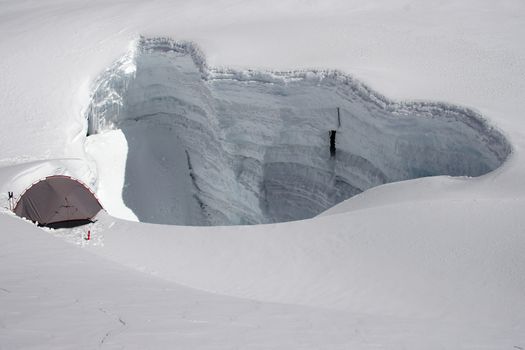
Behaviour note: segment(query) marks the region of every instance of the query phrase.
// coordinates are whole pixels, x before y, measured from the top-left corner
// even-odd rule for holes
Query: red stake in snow
[[[90,230],[88,230],[87,235],[88,236],[84,239],[86,240],[88,240],[86,241],[90,240]]]

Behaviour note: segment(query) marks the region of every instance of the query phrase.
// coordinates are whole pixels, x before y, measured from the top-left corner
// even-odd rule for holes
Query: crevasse
[[[191,225],[225,225],[281,222],[312,217],[340,202],[371,187],[390,182],[435,175],[478,176],[497,168],[510,153],[510,146],[504,137],[472,110],[443,103],[408,102],[392,102],[349,76],[336,71],[307,71],[273,72],[221,70],[208,67],[202,55],[193,44],[162,38],[140,38],[136,48],[114,64],[98,79],[87,114],[89,135],[117,128],[122,130],[128,142],[128,151],[123,200],[141,221],[168,224]],[[336,156],[330,157],[330,130],[336,130]]]

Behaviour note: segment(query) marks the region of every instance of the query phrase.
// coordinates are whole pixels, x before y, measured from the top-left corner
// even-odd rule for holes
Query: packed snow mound
[[[167,224],[204,225],[260,224],[309,218],[369,188],[391,182],[433,175],[478,176],[497,168],[510,153],[510,147],[503,135],[485,122],[480,115],[469,109],[442,103],[391,101],[349,76],[337,71],[294,71],[282,72],[240,71],[208,67],[202,54],[193,44],[162,38],[140,38],[134,47],[98,78],[87,114],[89,135],[115,129],[121,129],[128,143],[125,176],[122,195],[124,202],[141,221]],[[331,158],[329,132],[336,129],[336,155]]]

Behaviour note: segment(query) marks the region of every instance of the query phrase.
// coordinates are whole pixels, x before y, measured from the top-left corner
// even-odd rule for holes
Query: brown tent
[[[48,177],[35,183],[22,194],[13,211],[20,217],[26,218],[43,226],[55,228],[72,227],[83,225],[92,222],[93,218],[102,208],[98,200],[88,187],[77,180],[67,176],[57,175]]]

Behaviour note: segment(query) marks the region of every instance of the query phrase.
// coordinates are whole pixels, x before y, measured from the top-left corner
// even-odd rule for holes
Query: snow
[[[124,136],[120,130],[114,130],[101,134],[92,136],[85,141],[86,153],[96,162],[97,176],[97,194],[101,203],[106,210],[116,217],[133,221],[138,221],[136,215],[122,202],[122,190],[124,187],[124,176],[126,164],[126,156],[128,149],[128,145]]]
[[[379,312],[367,313],[342,311],[340,307],[327,309],[309,306],[262,302],[257,300],[225,296],[184,287],[159,277],[162,272],[149,274],[139,267],[130,269],[92,254],[88,250],[63,242],[58,231],[52,236],[15,218],[4,215],[2,219],[4,241],[0,248],[0,305],[2,312],[1,348],[51,348],[55,349],[108,347],[137,349],[150,348],[257,348],[328,348],[332,349],[417,348],[433,349],[470,347],[509,348],[523,343],[522,324],[518,322],[510,327],[500,324],[496,317],[488,323],[473,318],[466,321],[450,317],[425,318],[415,304],[409,302],[409,309],[402,312],[407,316],[383,315],[382,305],[387,305],[390,298],[378,299],[375,307]],[[101,219],[106,227],[99,226],[94,235],[104,234],[105,246],[113,246],[109,239],[113,228],[118,228],[118,235],[126,235],[126,222],[107,217]],[[235,247],[224,242],[215,249],[211,246],[213,238],[209,231],[198,238],[206,244],[196,251],[200,255],[205,250],[219,252],[225,247],[230,251]],[[143,238],[129,237],[119,243],[119,250],[124,251],[123,242],[153,242],[146,234],[131,230]],[[306,270],[299,263],[316,264],[310,257],[287,268],[302,276]],[[181,243],[196,244],[189,233],[177,239]],[[214,279],[226,282],[232,274],[226,271]],[[255,244],[267,241],[261,234],[255,241],[244,240],[245,244]],[[424,270],[416,268],[405,272],[397,269],[397,276]],[[365,300],[371,300],[365,291],[353,290]],[[376,280],[376,294],[383,285],[381,280]],[[271,250],[257,249],[252,251],[271,253],[272,247],[266,246]],[[98,249],[90,243],[84,243],[84,248]],[[281,262],[287,255],[275,252]],[[162,235],[178,236],[164,229]],[[147,225],[150,234],[158,226]],[[501,283],[508,277],[498,273]],[[198,264],[211,262],[205,253],[205,259]],[[395,276],[391,276],[386,284],[394,283]],[[272,240],[277,238],[278,232],[273,229]],[[201,267],[194,269],[187,266],[195,275]],[[462,284],[468,289],[470,279]],[[140,265],[143,254],[135,261]],[[230,239],[232,234],[221,229]],[[398,284],[397,291],[401,292],[403,286]],[[438,298],[436,291],[431,298]],[[364,303],[365,308],[375,309]],[[496,310],[495,316],[504,309]],[[293,242],[286,238],[285,244]],[[505,292],[504,297],[513,297]],[[301,256],[295,253],[291,258]]]
[[[49,174],[66,174],[79,178],[98,193],[113,216],[102,212],[94,226],[71,230],[44,231],[2,209],[0,219],[0,348],[173,348],[422,349],[525,349],[524,188],[525,47],[522,43],[525,25],[525,6],[518,0],[411,1],[407,0],[266,1],[263,7],[258,1],[82,1],[78,0],[16,1],[0,1],[0,113],[2,119],[0,165],[1,207],[7,207],[7,190],[18,195],[33,182]],[[133,52],[141,35],[196,41],[210,66],[222,72],[282,71],[338,69],[394,101],[439,102],[469,108],[484,118],[508,139],[512,151],[501,167],[477,178],[440,176],[391,183],[365,191],[312,219],[268,225],[201,227],[160,225],[118,220],[115,216],[130,219],[123,177],[129,164],[124,155],[130,148],[128,134],[115,130],[93,136],[95,141],[85,141],[88,128],[85,118],[98,77],[117,60]],[[187,153],[176,150],[161,157],[134,164],[136,198],[142,198],[141,178],[162,176],[162,163],[188,181]],[[136,144],[148,155],[148,147],[163,148],[168,136],[151,141],[157,130]],[[185,186],[174,185],[166,191],[182,198],[193,198]],[[176,212],[190,224],[197,221],[194,210]],[[125,75],[141,74],[129,60],[122,70]],[[165,181],[155,180],[152,194],[161,194]],[[92,241],[82,239],[86,229],[92,229]],[[144,130],[132,129],[138,139]]]

